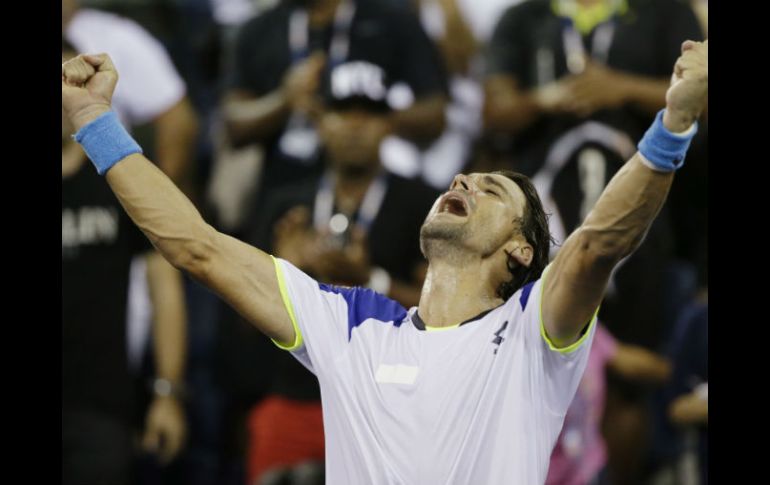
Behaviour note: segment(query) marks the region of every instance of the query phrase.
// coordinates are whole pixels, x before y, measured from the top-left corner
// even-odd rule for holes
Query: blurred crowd
[[[568,234],[580,224],[614,174],[636,150],[636,144],[661,108],[682,41],[708,38],[708,2],[701,0],[62,0],[62,60],[81,53],[108,52],[121,75],[112,105],[148,156],[187,194],[210,225],[292,263],[321,282],[370,287],[409,307],[417,305],[427,266],[419,247],[419,227],[434,201],[457,173],[511,169],[531,177],[550,216],[553,257]],[[324,484],[324,446],[320,390],[313,375],[208,291],[167,264],[132,223],[70,136],[73,130],[62,120],[62,469],[64,484],[305,485]],[[707,214],[708,114],[707,109],[667,202],[639,250],[620,265],[609,285],[588,367],[552,456],[548,485],[691,485],[708,483],[708,327]]]

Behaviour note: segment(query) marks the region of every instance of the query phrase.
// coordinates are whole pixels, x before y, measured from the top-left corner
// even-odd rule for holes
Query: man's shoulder
[[[394,327],[399,327],[408,315],[406,308],[396,301],[371,289],[362,287],[348,287],[318,283],[320,289],[324,292],[336,294],[343,298],[348,308],[347,314],[349,331],[368,320],[374,320],[384,323],[392,323]]]

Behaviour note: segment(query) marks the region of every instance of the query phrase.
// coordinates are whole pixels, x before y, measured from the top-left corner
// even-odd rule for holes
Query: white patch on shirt
[[[377,370],[375,378],[376,382],[384,384],[406,384],[410,385],[414,384],[419,372],[419,367],[401,364],[393,365],[380,364]]]

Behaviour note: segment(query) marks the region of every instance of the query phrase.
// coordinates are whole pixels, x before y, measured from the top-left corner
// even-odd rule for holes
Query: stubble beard
[[[439,221],[431,221],[423,224],[420,231],[420,247],[423,254],[429,262],[431,259],[454,260],[460,261],[465,250],[463,244],[466,238],[468,230],[467,226],[463,224],[453,224],[443,223]]]

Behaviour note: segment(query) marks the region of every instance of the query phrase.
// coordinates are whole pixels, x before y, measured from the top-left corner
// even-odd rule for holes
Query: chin
[[[464,219],[455,216],[444,214],[436,214],[424,223],[421,228],[420,235],[421,240],[431,240],[457,242],[464,240],[467,231]]]

